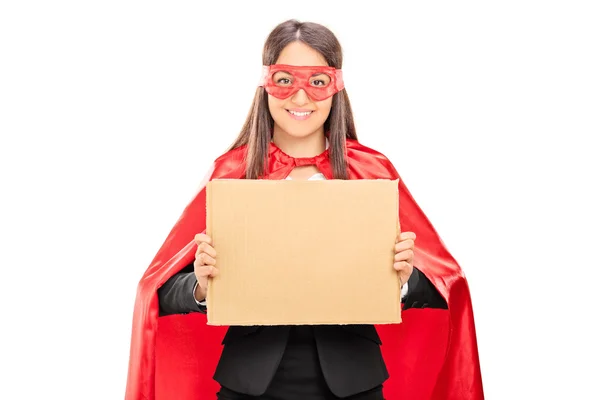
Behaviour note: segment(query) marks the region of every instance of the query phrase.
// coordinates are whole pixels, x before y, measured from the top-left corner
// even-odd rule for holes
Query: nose
[[[310,100],[304,89],[301,89],[292,96],[291,101],[295,104],[299,106],[305,105],[306,104],[310,102]]]

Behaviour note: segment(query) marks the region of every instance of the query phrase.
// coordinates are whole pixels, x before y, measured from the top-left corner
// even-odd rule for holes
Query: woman
[[[208,398],[212,386],[207,379],[218,357],[214,378],[219,384],[218,399],[383,399],[383,385],[390,375],[380,348],[381,338],[373,325],[230,327],[223,339],[223,351],[219,358],[213,330],[207,329],[201,316],[208,280],[218,274],[217,252],[211,245],[211,238],[202,233],[204,221],[194,227],[189,221],[203,219],[205,193],[201,191],[179,220],[140,283],[136,311],[127,398],[150,398],[163,392],[169,398]],[[398,178],[392,165],[380,154],[357,143],[349,99],[343,85],[341,48],[333,33],[321,25],[290,20],[278,25],[268,37],[263,52],[264,72],[246,123],[230,150],[216,161],[211,178],[282,179],[347,179]],[[415,225],[424,235],[424,272],[414,267],[416,234],[409,231],[401,233],[396,244],[394,268],[403,287],[404,309],[415,308],[440,309],[440,316],[425,317],[422,328],[435,331],[427,343],[419,339],[413,343],[412,354],[430,357],[431,348],[436,349],[431,361],[436,365],[420,370],[416,365],[403,365],[407,358],[391,357],[392,368],[423,375],[410,382],[420,386],[416,391],[404,390],[409,398],[427,398],[435,393],[449,393],[454,390],[448,381],[438,386],[432,379],[457,362],[464,362],[464,358],[444,359],[447,353],[454,351],[446,341],[451,334],[448,325],[449,288],[445,286],[447,275],[461,278],[460,270],[418,208],[410,211],[414,220],[421,219],[424,226]],[[461,285],[458,297],[463,318],[456,341],[467,343],[470,354],[463,372],[449,371],[447,379],[460,382],[461,392],[453,394],[463,399],[481,398],[482,394],[477,356],[473,332],[468,293]],[[387,326],[395,338],[390,338],[391,349],[401,341],[402,331]],[[413,202],[405,189],[401,182],[401,203],[410,208]],[[387,398],[396,398],[400,380],[386,391]],[[163,317],[158,321],[148,314],[156,313],[155,297]],[[168,360],[183,359],[184,363],[172,364]],[[186,373],[176,372],[185,363]],[[434,286],[429,278],[438,279]],[[148,299],[152,291],[158,295]]]

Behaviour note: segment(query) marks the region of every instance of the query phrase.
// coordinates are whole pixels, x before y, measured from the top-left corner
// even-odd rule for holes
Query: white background
[[[600,366],[597,296],[598,244],[598,137],[600,133],[600,16],[592,1],[426,1],[401,4],[377,2],[231,2],[101,1],[4,1],[0,7],[0,236],[1,295],[0,362],[3,373],[0,399],[123,399],[127,368],[133,304],[138,280],[214,160],[236,137],[249,109],[260,71],[262,46],[270,30],[289,17],[323,23],[337,35],[345,51],[344,73],[361,142],[387,154],[467,275],[472,293],[486,399],[599,399],[598,379]]]

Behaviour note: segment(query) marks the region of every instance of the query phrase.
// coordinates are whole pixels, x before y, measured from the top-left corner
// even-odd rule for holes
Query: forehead
[[[326,66],[328,65],[324,57],[319,52],[302,42],[297,41],[289,44],[284,48],[277,59],[276,64],[283,64],[299,66]]]

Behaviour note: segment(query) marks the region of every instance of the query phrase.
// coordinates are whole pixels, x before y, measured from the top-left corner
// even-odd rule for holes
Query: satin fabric
[[[355,140],[348,139],[345,143],[350,179],[399,179],[399,216],[402,230],[416,232],[414,265],[428,277],[448,303],[448,309],[411,309],[404,311],[402,324],[378,325],[377,329],[383,343],[382,351],[390,376],[383,386],[386,399],[412,399],[475,400],[484,399],[471,299],[466,279],[458,264],[448,251],[428,219],[414,200],[391,163],[384,155],[362,145]],[[195,313],[158,317],[157,289],[170,277],[193,261],[196,247],[193,242],[194,235],[205,230],[205,186],[208,180],[220,178],[239,179],[245,176],[244,145],[223,155],[215,161],[197,194],[185,209],[139,282],[134,311],[126,400],[180,400],[213,399],[220,386],[211,378],[222,350],[221,343],[227,327],[207,326],[205,314]],[[271,143],[268,158],[268,170],[263,179],[284,179],[296,166],[315,165],[329,179],[333,179],[328,150],[313,158],[292,158]]]
[[[263,66],[262,74],[258,86],[263,86],[269,94],[280,99],[286,99],[302,89],[307,93],[309,97],[316,101],[322,101],[332,96],[344,88],[343,76],[342,70],[327,66],[294,66],[282,64],[275,64],[267,66]],[[330,77],[330,82],[323,86],[313,86],[310,81],[310,78],[318,74],[325,74]],[[291,83],[287,84],[280,84],[273,79],[274,74],[280,71],[282,71],[291,75]]]

